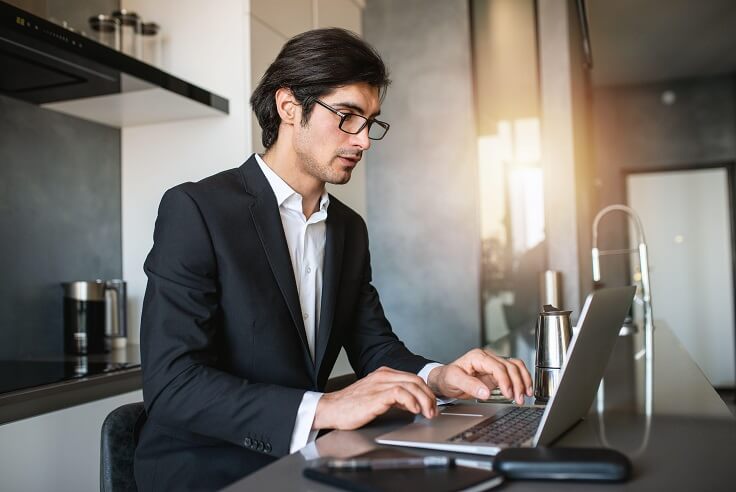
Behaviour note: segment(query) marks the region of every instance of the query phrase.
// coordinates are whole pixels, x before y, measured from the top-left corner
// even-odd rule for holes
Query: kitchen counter
[[[503,489],[512,491],[613,489],[633,490],[731,490],[733,486],[733,457],[736,452],[736,422],[725,404],[670,330],[664,326],[657,326],[654,337],[653,388],[648,395],[642,384],[645,369],[643,358],[636,355],[641,347],[641,334],[619,338],[606,371],[604,401],[599,409],[594,403],[587,418],[557,440],[555,446],[588,447],[609,446],[628,455],[633,464],[633,478],[624,484],[607,484],[521,481],[507,483]],[[337,489],[304,478],[301,473],[312,458],[328,456],[344,458],[379,447],[374,441],[375,437],[412,421],[413,416],[404,412],[393,411],[357,431],[332,431],[302,450],[284,457],[227,487],[227,491],[264,490],[292,490],[329,491]],[[498,353],[534,359],[528,351],[528,332],[513,339],[501,339],[491,347]],[[490,457],[444,453],[449,455],[490,461]],[[651,419],[645,415],[644,407],[648,399],[653,408]],[[411,449],[416,453],[437,455],[437,451]]]
[[[130,345],[125,348],[113,350],[109,353],[84,356],[63,355],[55,357],[0,361],[0,424],[3,424],[140,389],[142,387],[140,363],[140,351],[138,345]]]

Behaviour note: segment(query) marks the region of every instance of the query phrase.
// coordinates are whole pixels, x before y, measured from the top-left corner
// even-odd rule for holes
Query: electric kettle
[[[120,348],[126,345],[126,283],[118,278],[113,280],[78,281],[61,283],[64,290],[64,342],[65,352],[74,355],[82,355],[108,352],[112,348]]]

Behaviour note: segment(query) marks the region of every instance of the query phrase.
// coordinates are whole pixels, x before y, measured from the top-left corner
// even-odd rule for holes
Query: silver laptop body
[[[633,299],[635,286],[600,289],[590,294],[585,301],[578,324],[579,329],[573,337],[557,390],[546,406],[519,406],[504,404],[464,404],[447,407],[434,419],[416,418],[414,422],[406,426],[378,437],[375,441],[381,444],[415,447],[488,455],[495,455],[504,447],[548,445],[573,426],[586,415],[592,404],[621,327]],[[534,418],[536,432],[525,440],[511,443],[493,438],[487,439],[465,438],[486,427],[486,421],[501,419],[498,425],[503,429],[514,429],[523,425],[517,420]]]

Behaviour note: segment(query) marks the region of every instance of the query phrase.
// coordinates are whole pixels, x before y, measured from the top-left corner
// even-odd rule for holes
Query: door
[[[676,335],[713,385],[717,387],[733,387],[735,383],[734,354],[734,298],[731,225],[731,206],[729,196],[729,174],[726,168],[697,169],[629,174],[627,178],[627,202],[641,217],[649,250],[652,295],[655,329],[658,322],[666,324]]]

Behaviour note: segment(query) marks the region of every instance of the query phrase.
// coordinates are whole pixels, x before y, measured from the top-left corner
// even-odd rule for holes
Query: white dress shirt
[[[299,297],[309,350],[313,361],[315,357],[315,336],[319,323],[322,289],[327,211],[329,204],[329,196],[326,190],[322,193],[318,210],[307,219],[303,213],[302,196],[296,192],[264,162],[260,155],[255,154],[256,160],[275,194],[287,243]],[[307,391],[304,395],[298,410],[290,445],[290,452],[293,453],[315,439],[318,431],[311,429],[314,419],[318,402],[323,393]],[[426,382],[430,371],[441,364],[432,363],[426,365],[418,374]]]

